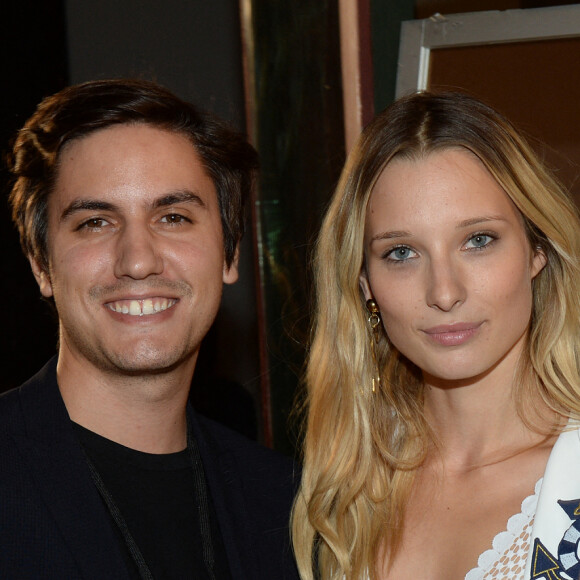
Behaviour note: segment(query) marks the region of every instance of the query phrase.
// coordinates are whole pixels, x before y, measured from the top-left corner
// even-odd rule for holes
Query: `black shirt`
[[[202,549],[203,544],[199,513],[200,507],[195,487],[191,455],[188,449],[172,454],[153,454],[137,451],[118,444],[84,428],[74,423],[75,430],[84,449],[121,514],[150,571],[156,580],[171,579],[210,579]],[[207,484],[204,480],[208,504],[211,540],[214,556],[214,579],[227,580],[231,578],[222,539]],[[129,566],[135,578],[140,578],[139,572],[121,532],[113,522]]]

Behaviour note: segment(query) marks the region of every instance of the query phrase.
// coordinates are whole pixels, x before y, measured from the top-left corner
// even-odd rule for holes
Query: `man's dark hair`
[[[47,202],[57,177],[60,153],[67,143],[113,125],[140,123],[186,136],[195,148],[208,174],[216,187],[222,223],[226,264],[231,265],[238,244],[244,232],[244,207],[252,189],[254,173],[257,168],[257,154],[245,137],[214,116],[196,109],[193,105],[180,99],[163,87],[155,83],[141,80],[116,79],[89,82],[69,87],[43,100],[16,137],[10,162],[15,181],[9,200],[12,208],[12,217],[18,228],[22,247],[25,254],[34,258],[42,269],[48,271],[47,233],[48,227]]]

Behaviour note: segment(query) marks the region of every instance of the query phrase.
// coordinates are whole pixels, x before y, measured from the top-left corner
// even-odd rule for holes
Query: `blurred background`
[[[395,98],[401,22],[441,14],[536,8],[573,3],[532,0],[292,0],[98,0],[4,1],[0,9],[3,81],[0,96],[0,147],[4,157],[15,133],[42,98],[70,84],[96,79],[127,76],[156,80],[195,105],[213,111],[247,134],[260,153],[262,167],[259,185],[248,216],[248,232],[243,242],[240,282],[225,289],[222,309],[202,349],[192,391],[193,404],[202,412],[270,446],[292,455],[295,448],[296,424],[288,420],[300,382],[309,327],[310,252],[325,207],[331,195],[347,151],[362,126]],[[54,317],[41,299],[3,200],[0,205],[2,264],[1,298],[4,308],[0,346],[3,364],[0,391],[15,387],[35,373],[56,350],[57,329]],[[0,180],[5,200],[11,183],[3,163]],[[436,64],[443,71],[460,70],[440,58]],[[458,79],[443,75],[441,84],[458,86]],[[579,64],[578,43],[566,49]],[[572,165],[572,181],[576,180],[578,165]]]

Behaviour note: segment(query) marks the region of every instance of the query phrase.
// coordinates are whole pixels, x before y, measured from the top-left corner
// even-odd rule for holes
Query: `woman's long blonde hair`
[[[364,266],[363,243],[366,208],[372,189],[385,166],[395,157],[419,158],[437,150],[460,147],[469,150],[479,158],[521,212],[531,246],[545,253],[548,263],[533,282],[533,309],[527,349],[514,395],[522,418],[531,422],[531,402],[539,396],[561,417],[580,416],[580,222],[574,204],[509,122],[478,100],[458,93],[419,93],[399,100],[368,124],[347,161],[318,238],[314,263],[316,291],[315,321],[306,374],[308,416],[305,437],[303,481],[294,506],[292,522],[293,545],[302,578],[359,580],[367,574],[373,579],[379,554],[392,554],[400,542],[404,509],[415,471],[433,439],[423,414],[423,389],[419,370],[392,347],[383,332],[376,354],[381,376],[381,387],[373,394],[370,383],[376,372],[370,347],[370,335],[364,298],[359,287],[359,277]]]

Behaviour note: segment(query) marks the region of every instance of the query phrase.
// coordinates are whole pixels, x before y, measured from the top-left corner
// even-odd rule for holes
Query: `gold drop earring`
[[[370,327],[371,333],[370,341],[371,345],[371,355],[373,360],[374,370],[374,375],[372,379],[372,391],[374,394],[379,387],[381,382],[379,368],[376,356],[376,346],[379,341],[380,326],[381,322],[379,307],[373,299],[369,299],[366,303],[366,307],[369,313],[368,322]]]

